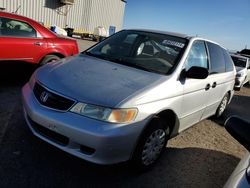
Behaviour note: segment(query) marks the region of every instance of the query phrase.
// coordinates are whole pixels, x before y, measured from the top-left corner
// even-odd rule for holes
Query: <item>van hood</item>
[[[34,73],[37,80],[50,89],[81,102],[110,107],[118,107],[123,101],[152,87],[166,79],[166,76],[141,70],[112,62],[81,54],[77,56],[64,59],[55,63],[48,64],[40,68]]]

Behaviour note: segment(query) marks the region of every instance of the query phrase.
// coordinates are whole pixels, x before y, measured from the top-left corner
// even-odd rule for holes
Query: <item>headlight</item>
[[[78,103],[69,111],[85,116],[96,119],[109,122],[116,123],[128,123],[134,120],[137,114],[137,110],[136,108],[124,109],[114,109],[92,105],[82,103]]]

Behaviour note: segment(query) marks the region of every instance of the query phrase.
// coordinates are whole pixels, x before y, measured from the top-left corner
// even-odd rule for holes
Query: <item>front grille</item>
[[[33,89],[34,94],[36,98],[42,105],[55,109],[65,111],[69,109],[74,103],[74,101],[56,94],[50,91],[44,87],[37,83],[36,83]]]
[[[42,126],[35,122],[28,116],[27,117],[29,122],[33,129],[37,132],[43,136],[56,143],[64,146],[68,145],[69,141],[69,138],[60,134],[50,130]]]

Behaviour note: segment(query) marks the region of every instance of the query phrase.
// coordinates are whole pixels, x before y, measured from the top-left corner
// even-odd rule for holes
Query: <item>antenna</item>
[[[15,13],[16,15],[17,11],[21,8],[21,5],[19,5],[17,9],[15,9],[17,10],[11,13]]]

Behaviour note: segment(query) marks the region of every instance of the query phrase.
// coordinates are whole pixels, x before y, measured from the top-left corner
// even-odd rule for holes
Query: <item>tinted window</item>
[[[187,41],[186,39],[168,35],[148,32],[127,30],[126,31],[122,31],[112,36],[91,49],[85,53],[88,55],[90,55],[116,63],[118,63],[147,71],[154,72],[162,74],[170,74],[173,69],[177,64],[185,48]]]
[[[224,57],[226,64],[226,72],[233,71],[234,69],[234,64],[232,59],[228,52],[225,50],[223,50],[224,54],[223,52],[224,56]]]
[[[233,71],[234,67],[233,61],[231,57],[227,51],[223,49],[222,48],[224,56],[224,57],[226,68],[226,72]]]
[[[236,66],[245,68],[247,63],[247,59],[246,58],[242,58],[234,56],[232,56],[233,61],[235,65]]]
[[[185,66],[186,70],[193,66],[203,67],[208,69],[208,59],[205,44],[203,41],[195,41],[192,46],[190,50],[189,54],[187,58]]]
[[[2,36],[6,36],[23,37],[36,37],[36,31],[28,24],[24,22],[12,19],[6,18],[0,18],[1,19],[0,24],[0,35]]]
[[[225,68],[224,55],[222,50],[221,47],[216,44],[215,44],[208,42],[207,43],[209,51],[210,57],[211,68],[210,73],[221,73],[225,72]]]

